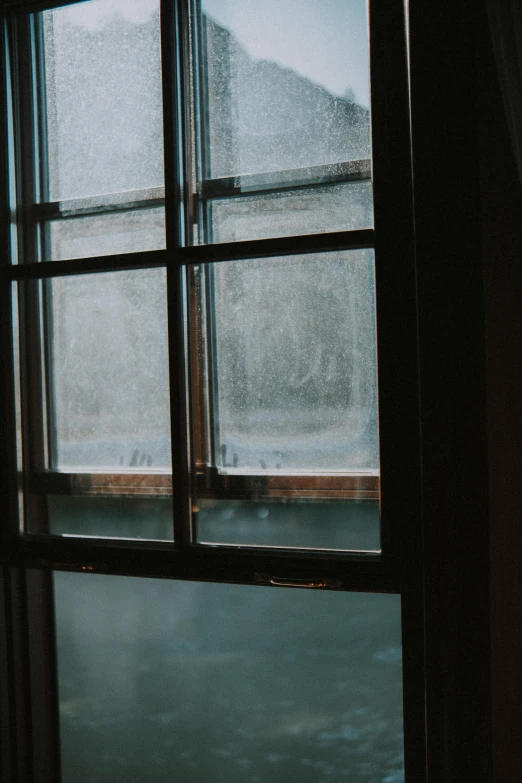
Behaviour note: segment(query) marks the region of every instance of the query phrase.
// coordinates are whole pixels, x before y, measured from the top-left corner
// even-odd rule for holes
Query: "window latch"
[[[341,586],[341,580],[324,577],[308,578],[299,579],[292,577],[281,577],[263,573],[255,573],[255,581],[278,586],[298,587],[305,588],[337,588]]]

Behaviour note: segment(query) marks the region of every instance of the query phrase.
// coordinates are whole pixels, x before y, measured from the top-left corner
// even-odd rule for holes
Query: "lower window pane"
[[[201,501],[197,518],[198,541],[202,543],[243,545],[362,551],[380,551],[380,518],[378,501],[347,502],[341,501],[326,502],[308,501],[302,499],[273,501],[267,499],[262,501],[220,500]]]
[[[400,600],[397,596],[139,579],[120,577],[59,573],[55,575],[62,766],[64,783],[135,781],[161,783],[178,781],[247,783],[320,783],[328,781],[359,783],[386,783],[403,781]]]
[[[80,537],[105,537],[123,539],[156,540],[173,541],[173,513],[171,497],[90,497],[56,496],[51,495],[47,497],[49,522],[49,532],[54,535],[66,535]]]

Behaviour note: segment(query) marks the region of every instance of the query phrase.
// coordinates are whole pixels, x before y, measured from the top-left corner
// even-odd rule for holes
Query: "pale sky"
[[[327,88],[332,94],[343,95],[348,88],[352,88],[359,103],[369,107],[369,82],[367,0],[202,0],[203,9],[216,21],[233,32],[251,56],[257,59],[267,59],[292,69]]]
[[[369,76],[368,51],[367,0],[202,0],[202,7],[214,20],[234,33],[252,58],[270,60],[292,69],[324,87],[334,94],[342,97],[350,87],[354,92],[357,102],[369,107]],[[61,12],[70,14],[75,23],[95,30],[117,13],[137,23],[144,22],[158,7],[158,0],[93,0],[88,3],[70,6]]]
[[[130,21],[137,23],[144,23],[159,8],[159,0],[92,0],[88,2],[75,4],[58,9],[60,13],[69,15],[71,22],[92,30],[99,29],[117,13]]]

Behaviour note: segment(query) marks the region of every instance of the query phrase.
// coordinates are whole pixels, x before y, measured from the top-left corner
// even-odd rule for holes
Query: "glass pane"
[[[286,0],[201,0],[199,63],[196,75],[196,123],[199,133],[199,160],[196,177],[201,198],[197,242],[214,242],[366,227],[374,224],[371,210],[369,60],[366,0]],[[239,181],[243,176],[259,178],[256,196],[241,193]],[[214,204],[210,216],[206,200],[218,190],[220,196],[237,196],[233,201]],[[289,190],[292,182],[314,187],[310,194]],[[363,189],[347,184],[354,180],[364,184]],[[342,166],[334,177],[331,166]]]
[[[203,51],[201,68],[204,91],[208,102],[208,118],[205,177],[213,178],[241,174],[291,169],[370,157],[368,28],[366,0],[265,0],[202,0]]]
[[[198,327],[197,361],[193,364],[195,462],[194,478],[199,542],[378,551],[379,547],[379,476],[374,268],[373,250],[353,250],[281,258],[223,262],[193,268],[193,302],[198,302],[192,320]]]
[[[215,263],[207,267],[210,306],[212,311],[209,340],[214,347],[212,362],[213,407],[212,411],[215,445],[214,459],[218,467],[243,471],[297,472],[378,470],[378,440],[376,394],[376,353],[373,250],[360,250],[271,259]]]
[[[49,532],[53,535],[67,535],[81,537],[106,537],[122,539],[157,540],[173,541],[173,516],[172,501],[170,497],[82,497],[49,495],[47,499],[49,522]]]
[[[45,11],[37,16],[42,22],[45,77],[45,118],[47,142],[48,194],[43,193],[43,200],[58,200],[126,191],[163,185],[162,91],[160,49],[159,0],[132,2],[128,0],[97,0]]]
[[[371,228],[373,224],[372,183],[361,182],[274,193],[270,193],[215,200],[210,203],[210,229],[209,242],[225,242],[290,235]]]
[[[231,544],[247,546],[273,546],[299,548],[363,551],[380,551],[380,518],[378,501],[348,501],[321,502],[287,498],[279,501],[271,499],[253,501],[237,500],[201,500],[197,520],[198,542],[213,544]]]
[[[73,470],[105,469],[117,472],[132,471],[139,472],[165,470],[171,465],[169,409],[166,295],[165,271],[161,269],[144,270],[76,276],[53,279],[49,285],[51,336],[49,356],[51,384],[50,397],[52,403],[51,434],[52,467]]]
[[[168,581],[65,573],[56,573],[55,588],[62,768],[63,783],[111,783],[131,780],[155,783],[178,781],[245,783],[320,783],[327,781],[358,783],[381,783],[404,780],[403,762],[400,601],[398,596]]]
[[[50,221],[45,224],[46,238],[44,243],[46,247],[43,254],[43,260],[60,260],[162,249],[165,247],[165,217],[163,208],[152,209]]]

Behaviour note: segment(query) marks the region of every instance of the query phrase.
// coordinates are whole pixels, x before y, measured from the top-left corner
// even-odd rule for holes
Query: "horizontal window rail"
[[[282,576],[296,581],[315,577],[337,581],[336,587],[331,581],[324,589],[365,590],[379,592],[400,592],[401,584],[398,574],[388,566],[380,552],[309,550],[259,547],[215,546],[201,545],[178,551],[175,542],[140,541],[83,537],[25,535],[14,542],[10,558],[13,565],[22,564],[27,567],[96,573],[130,574],[156,578],[163,577],[178,579],[217,581],[248,584],[260,584],[255,575],[266,574]]]
[[[179,266],[204,263],[315,253],[342,250],[368,248],[374,247],[375,237],[373,228],[356,230],[271,238],[175,248],[171,250],[160,250],[81,258],[59,261],[47,261],[13,265],[4,265],[3,270],[9,280],[39,279],[69,275],[92,273],[159,266]]]
[[[96,196],[33,204],[31,208],[31,214],[34,220],[47,220],[68,218],[152,208],[164,206],[165,200],[165,194],[163,186],[138,190],[107,194]]]
[[[377,471],[367,471],[344,473],[289,474],[283,475],[266,472],[260,473],[250,473],[206,466],[196,471],[196,486],[198,497],[203,498],[248,499],[250,498],[263,499],[275,498],[332,499],[347,500],[352,499],[379,500],[379,476]]]
[[[328,164],[256,174],[250,174],[204,180],[198,184],[198,195],[205,200],[214,198],[235,197],[242,195],[254,195],[258,193],[277,192],[299,188],[324,186],[331,184],[366,181],[371,180],[371,160],[368,158],[332,164]]]
[[[83,0],[2,0],[2,6],[0,9],[0,13],[15,12],[24,13],[34,13],[44,11],[50,9],[83,2]]]
[[[142,496],[147,497],[172,496],[172,478],[170,473],[133,473],[69,472],[47,471],[31,474],[29,481],[29,489],[36,494],[49,495],[55,494],[62,495],[87,496],[91,495],[108,496],[116,495],[121,496]]]
[[[198,497],[219,499],[284,498],[359,500],[379,500],[379,475],[373,471],[354,473],[308,474],[297,474],[291,475],[230,473],[207,467],[196,470],[196,486]],[[29,489],[36,494],[48,495],[154,497],[172,496],[172,478],[170,473],[135,472],[115,473],[46,471],[30,474]]]
[[[197,196],[203,200],[271,192],[276,193],[288,190],[319,187],[339,183],[371,181],[371,159],[359,159],[345,162],[254,174],[249,174],[204,180],[198,183]],[[29,218],[35,221],[61,219],[154,208],[164,206],[165,202],[165,187],[153,187],[136,190],[33,204],[29,210]]]

